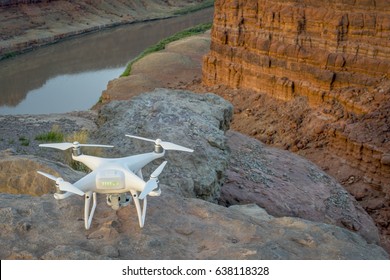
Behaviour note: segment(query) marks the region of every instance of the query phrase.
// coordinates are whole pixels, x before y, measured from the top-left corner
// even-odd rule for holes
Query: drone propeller
[[[151,175],[149,180],[147,181],[145,186],[144,189],[139,196],[140,199],[144,199],[148,194],[158,187],[158,176],[160,175],[164,168],[167,163],[167,161],[164,161]]]
[[[138,139],[155,143],[156,145],[160,145],[163,149],[168,150],[174,150],[188,152],[193,152],[193,150],[176,144],[170,142],[162,141],[161,139],[157,139],[155,140],[137,136],[131,135],[125,135],[128,137]]]
[[[72,148],[76,149],[79,147],[100,147],[111,148],[115,146],[110,145],[92,144],[80,144],[79,142],[75,142],[71,143],[66,142],[64,143],[55,143],[45,144],[41,144],[38,146],[43,147],[54,148],[62,150],[66,150],[70,148]]]
[[[63,180],[62,178],[58,177],[58,178],[50,174],[45,173],[40,171],[36,171],[40,174],[56,182],[57,187],[58,186],[61,191],[69,192],[82,196],[84,195],[84,192],[79,189],[72,184]]]

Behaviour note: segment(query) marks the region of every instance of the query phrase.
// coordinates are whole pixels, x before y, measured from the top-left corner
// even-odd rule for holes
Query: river
[[[40,48],[31,52],[20,55],[14,58],[0,61],[0,115],[63,113],[90,109],[99,99],[108,82],[117,77],[123,72],[127,63],[145,49],[163,39],[184,29],[198,24],[212,21],[213,9],[211,8],[178,17],[160,20],[131,24],[68,39],[56,44]]]

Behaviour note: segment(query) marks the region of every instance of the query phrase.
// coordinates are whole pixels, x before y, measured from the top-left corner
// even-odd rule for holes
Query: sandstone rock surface
[[[31,155],[20,155],[7,151],[0,152],[0,193],[19,194],[26,194],[36,196],[40,196],[49,193],[54,193],[56,190],[53,184],[48,184],[48,180],[37,173],[38,170],[51,174],[57,177],[62,177],[64,180],[74,182],[81,178],[85,173],[75,171],[66,165],[57,161],[44,160],[39,157]]]
[[[362,237],[345,229],[330,225],[286,217],[282,218],[260,219],[253,209],[254,216],[245,214],[240,210],[227,208],[194,198],[185,198],[170,190],[170,186],[161,186],[165,190],[163,195],[149,200],[149,209],[144,229],[139,228],[133,205],[114,211],[105,204],[105,198],[99,196],[99,206],[90,230],[86,231],[82,219],[83,199],[78,197],[62,201],[55,201],[51,195],[36,196],[0,194],[1,207],[0,212],[0,242],[2,246],[0,253],[0,259],[385,259],[389,257],[382,248],[366,242]]]
[[[226,180],[221,190],[220,204],[228,205],[255,203],[263,208],[272,215],[278,217],[288,216],[302,218],[308,220],[338,225],[357,232],[370,242],[379,243],[379,233],[372,219],[358,203],[335,179],[324,173],[315,165],[301,157],[282,150],[268,147],[261,142],[238,133],[229,131],[227,135],[227,144],[231,150],[229,166],[226,172]]]
[[[98,126],[92,135],[94,139],[117,145],[116,149],[110,151],[111,157],[151,150],[154,144],[134,141],[125,137],[124,133],[132,133],[152,138],[157,134],[165,140],[193,148],[195,152],[191,155],[168,150],[166,157],[169,163],[160,179],[163,195],[148,199],[148,210],[145,227],[140,229],[133,204],[115,211],[108,206],[104,195],[98,195],[98,207],[90,230],[85,230],[83,218],[84,198],[76,196],[58,201],[49,194],[40,195],[42,190],[35,188],[36,194],[32,195],[28,180],[13,180],[20,194],[0,193],[0,229],[1,259],[388,259],[388,254],[383,249],[350,230],[334,225],[292,217],[274,217],[254,204],[244,206],[238,205],[228,208],[198,198],[213,200],[219,195],[219,189],[229,165],[230,151],[228,138],[240,136],[225,133],[229,126],[232,107],[228,102],[213,94],[198,95],[187,91],[173,91],[160,89],[153,92],[143,94],[129,101],[113,102],[104,106],[99,113]],[[14,162],[11,164],[28,164],[11,177],[15,178],[31,174],[37,168],[55,171],[75,180],[82,174],[71,170],[62,164],[31,156],[13,155],[2,153],[1,162]],[[280,180],[279,174],[258,173],[268,182]],[[312,175],[321,181],[325,176],[307,162],[303,166],[314,170]],[[341,193],[343,199],[352,215],[353,199]],[[245,159],[234,156],[234,161],[245,163]],[[269,161],[279,162],[274,156],[270,156]],[[45,186],[52,186],[52,182],[47,180]],[[247,153],[241,155],[246,158]]]
[[[233,112],[233,108],[231,104],[214,94],[206,94],[200,95],[185,91],[175,91],[163,89],[157,89],[152,92],[143,94],[128,101],[113,101],[102,108],[99,114],[100,128],[94,136],[99,142],[110,143],[118,148],[117,155],[123,156],[141,151],[149,152],[154,149],[154,144],[128,138],[124,134],[129,134],[154,139],[158,138],[190,148],[194,150],[194,154],[172,151],[167,151],[166,159],[170,162],[166,167],[171,176],[162,175],[161,179],[167,179],[174,185],[181,186],[183,193],[189,196],[194,196],[209,200],[216,200],[220,192],[220,185],[222,184],[228,156],[224,133],[229,127]]]

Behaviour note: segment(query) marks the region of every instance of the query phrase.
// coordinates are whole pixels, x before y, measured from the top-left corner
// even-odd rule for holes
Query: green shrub
[[[63,132],[52,130],[46,133],[40,134],[35,137],[35,140],[45,142],[55,143],[56,142],[62,142],[64,138]]]
[[[19,141],[22,146],[29,146],[30,142],[30,140],[23,136],[21,137],[19,137]]]
[[[184,9],[180,9],[174,12],[174,15],[182,15],[190,13],[203,9],[208,8],[214,6],[214,0],[206,0],[199,4],[183,8]]]

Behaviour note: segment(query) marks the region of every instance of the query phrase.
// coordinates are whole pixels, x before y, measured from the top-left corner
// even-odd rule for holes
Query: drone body
[[[159,139],[155,140],[129,135],[126,136],[155,143],[155,148],[153,152],[125,157],[119,158],[103,158],[92,156],[82,154],[80,147],[84,146],[97,147],[113,147],[108,145],[79,144],[78,142],[70,143],[41,144],[40,146],[65,150],[73,147],[72,159],[82,163],[93,171],[76,182],[72,184],[49,174],[39,171],[38,173],[56,182],[58,192],[54,194],[55,199],[64,199],[76,194],[85,197],[84,220],[86,229],[90,228],[92,220],[97,204],[96,197],[96,193],[107,194],[107,203],[116,211],[119,207],[126,206],[133,200],[137,211],[140,228],[144,226],[147,204],[147,195],[152,196],[159,196],[161,192],[159,185],[158,177],[163,170],[167,162],[165,161],[152,173],[149,180],[145,181],[142,174],[142,168],[149,163],[165,155],[165,150],[175,150],[189,152],[193,152],[193,150],[168,142],[164,142]],[[142,199],[142,208],[140,201]]]

